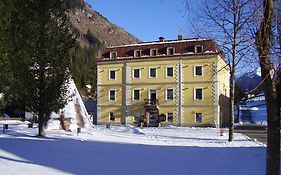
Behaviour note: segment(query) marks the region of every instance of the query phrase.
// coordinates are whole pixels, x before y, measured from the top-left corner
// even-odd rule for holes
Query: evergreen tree
[[[9,1],[0,0],[0,93],[2,93],[6,84],[9,79],[9,70],[7,54],[7,49],[6,45],[7,41],[7,35],[5,35],[7,28],[9,25],[9,17],[11,14],[11,2]]]
[[[91,85],[92,87],[91,92],[88,94],[84,94],[89,96],[90,96],[91,100],[96,98],[96,63],[97,51],[101,49],[102,45],[99,40],[95,37],[88,31],[86,35],[86,37],[89,43],[89,46],[82,46],[78,44],[76,46],[71,58],[72,59],[70,69],[72,75],[74,79],[76,85],[80,92],[85,93],[85,85]]]
[[[44,125],[48,119],[49,115],[51,111],[56,111],[64,106],[67,102],[68,82],[70,74],[68,69],[70,65],[70,50],[74,47],[75,39],[70,30],[70,26],[66,14],[66,4],[59,0],[34,0],[12,0],[10,5],[11,13],[10,17],[4,14],[5,18],[9,19],[9,24],[3,33],[7,36],[7,44],[3,48],[7,50],[7,54],[11,75],[10,81],[4,92],[6,100],[16,102],[25,108],[25,110],[37,113],[39,124],[38,131],[40,136],[45,136]],[[4,5],[3,10],[7,7]]]

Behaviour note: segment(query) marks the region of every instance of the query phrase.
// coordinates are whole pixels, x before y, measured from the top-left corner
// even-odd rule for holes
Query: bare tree
[[[266,175],[279,175],[280,171],[280,104],[278,99],[278,95],[276,83],[273,78],[274,71],[274,67],[272,63],[271,56],[272,42],[271,44],[272,39],[271,35],[272,35],[274,12],[274,0],[264,0],[263,3],[263,8],[262,19],[260,25],[256,34],[256,45],[259,56],[259,60],[261,69],[262,77],[264,80],[264,91],[266,103],[267,111],[268,132],[267,135],[267,146],[266,169]]]
[[[212,0],[210,1],[205,1],[202,12],[203,11],[202,15],[198,17],[197,24],[195,24],[195,31],[199,36],[206,35],[203,37],[211,37],[215,39],[218,43],[224,52],[226,60],[228,64],[230,71],[230,94],[229,107],[230,111],[229,124],[229,141],[233,141],[234,125],[234,107],[235,81],[236,71],[237,65],[241,62],[242,58],[246,59],[252,49],[252,47],[254,40],[247,34],[247,30],[248,22],[250,21],[252,12],[249,9],[249,0]]]

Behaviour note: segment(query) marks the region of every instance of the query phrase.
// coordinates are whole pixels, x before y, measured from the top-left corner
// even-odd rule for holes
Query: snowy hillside
[[[43,175],[66,174],[73,174],[86,175],[90,174],[101,175],[125,175],[129,174],[140,175],[203,175],[221,174],[236,175],[259,175],[265,173],[265,148],[263,144],[252,140],[244,135],[237,133],[234,134],[235,141],[232,143],[227,142],[228,136],[220,136],[220,131],[216,128],[183,128],[175,127],[151,128],[137,128],[129,126],[111,126],[109,130],[104,126],[98,126],[89,130],[82,129],[82,133],[77,136],[77,132],[72,132],[48,130],[46,132],[48,138],[38,138],[33,136],[37,134],[37,128],[29,128],[25,125],[20,126],[11,126],[4,134],[0,134],[0,165],[1,173],[7,175],[12,175],[17,174],[26,175],[45,174]]]
[[[259,84],[261,81],[261,72],[260,68],[256,68],[258,69],[253,70],[255,71],[249,72],[245,74],[240,77],[239,78],[237,81],[240,86],[243,90],[243,91],[247,92],[252,90],[256,88]],[[261,92],[261,88],[259,88],[253,92],[255,93],[256,94],[262,93]]]

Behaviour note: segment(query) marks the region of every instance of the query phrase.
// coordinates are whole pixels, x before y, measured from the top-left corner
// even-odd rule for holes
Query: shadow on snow
[[[264,174],[265,170],[265,148],[261,147],[255,148],[247,148],[243,147],[239,148],[233,148],[217,147],[213,148],[199,147],[158,146],[134,144],[127,144],[111,143],[91,141],[83,141],[71,139],[48,139],[44,140],[36,139],[22,139],[0,138],[0,148],[6,151],[25,159],[26,161],[17,160],[0,155],[0,159],[5,159],[9,161],[18,161],[21,163],[29,163],[54,168],[68,173],[77,174],[132,174],[136,175],[163,174],[215,174],[256,174]]]

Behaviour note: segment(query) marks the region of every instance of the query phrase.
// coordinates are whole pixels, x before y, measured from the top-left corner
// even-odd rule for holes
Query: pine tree
[[[7,54],[7,44],[6,46],[7,40],[7,36],[5,33],[6,30],[9,25],[9,17],[11,14],[11,2],[9,1],[0,0],[0,42],[0,93],[2,93],[6,84],[9,79],[9,70]]]
[[[10,23],[4,33],[8,39],[8,44],[2,48],[7,48],[7,55],[12,76],[11,80],[5,91],[6,98],[11,101],[16,102],[22,106],[28,111],[35,112],[38,116],[39,126],[38,128],[39,136],[45,136],[44,127],[51,111],[56,111],[64,106],[67,102],[68,82],[70,74],[68,69],[70,65],[70,50],[74,47],[75,39],[70,30],[70,26],[67,19],[66,13],[66,6],[61,0],[35,0],[37,1],[29,0],[22,1],[20,0],[11,0],[12,7],[11,14],[12,15],[8,16]]]

